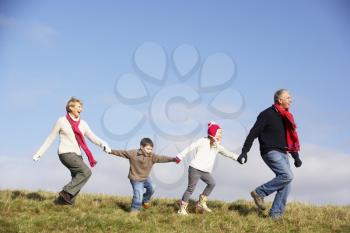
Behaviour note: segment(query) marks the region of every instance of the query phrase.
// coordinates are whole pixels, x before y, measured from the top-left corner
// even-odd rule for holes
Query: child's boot
[[[208,198],[207,197],[207,196],[201,194],[199,197],[199,200],[196,206],[196,211],[199,212],[197,211],[202,211],[202,210],[206,212],[211,212],[213,211],[209,208],[208,207],[206,203]]]
[[[188,212],[186,211],[188,204],[187,202],[181,201],[179,203],[180,209],[179,207],[178,214],[181,215],[188,215]]]

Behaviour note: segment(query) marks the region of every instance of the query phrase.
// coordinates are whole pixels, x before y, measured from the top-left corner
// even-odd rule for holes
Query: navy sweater
[[[259,142],[260,146],[260,152],[262,156],[272,150],[276,150],[285,153],[287,148],[285,127],[282,118],[273,105],[260,113],[254,125],[251,129],[245,141],[244,145],[242,149],[242,153],[248,153],[252,145],[254,140],[258,137]]]

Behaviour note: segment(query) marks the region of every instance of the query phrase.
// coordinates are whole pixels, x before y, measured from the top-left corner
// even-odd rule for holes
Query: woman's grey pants
[[[188,186],[184,194],[183,193],[182,201],[187,202],[192,194],[199,180],[200,179],[207,184],[202,194],[202,195],[207,196],[209,196],[215,186],[215,181],[212,176],[209,172],[204,172],[189,166],[188,173]]]
[[[67,192],[73,196],[76,196],[88,180],[92,174],[91,171],[83,161],[83,160],[82,156],[78,155],[75,153],[65,153],[63,154],[59,154],[59,158],[63,165],[69,169],[71,173],[72,179],[68,184],[63,187],[63,190]]]

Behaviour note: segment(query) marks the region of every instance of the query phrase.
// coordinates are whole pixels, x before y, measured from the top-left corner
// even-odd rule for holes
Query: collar
[[[278,110],[274,105],[274,104],[271,106],[274,111],[278,113],[279,111]]]

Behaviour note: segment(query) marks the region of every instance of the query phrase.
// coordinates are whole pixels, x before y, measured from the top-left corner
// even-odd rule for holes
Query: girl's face
[[[222,129],[218,129],[216,133],[215,137],[214,137],[217,142],[221,142],[222,138]]]
[[[71,107],[70,108],[71,111],[70,112],[75,118],[79,118],[80,116],[81,111],[82,113],[83,108],[81,104],[77,102]]]

